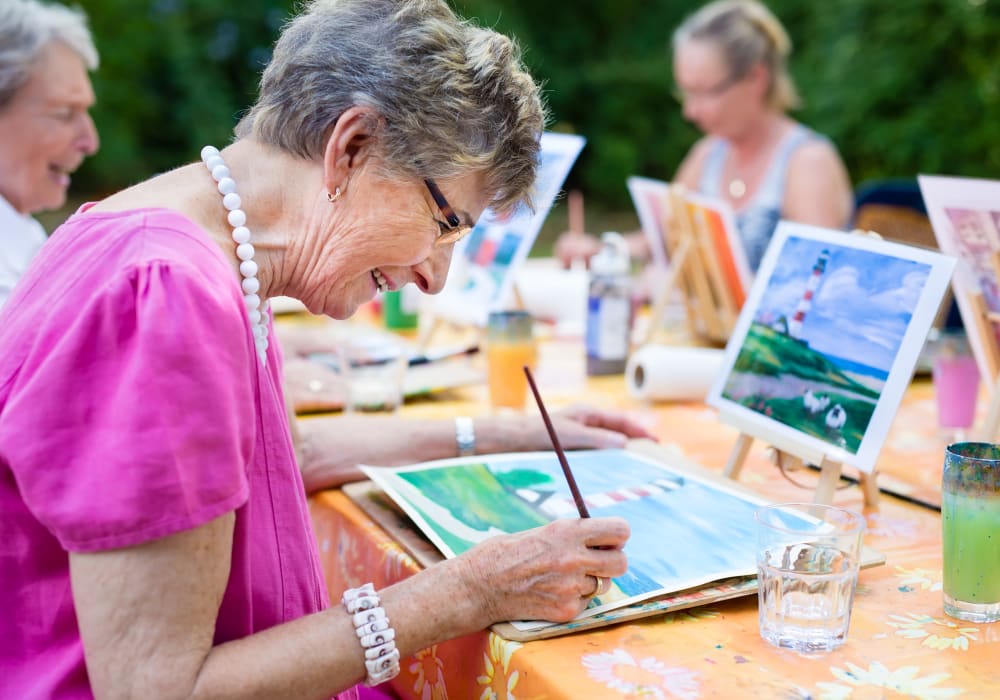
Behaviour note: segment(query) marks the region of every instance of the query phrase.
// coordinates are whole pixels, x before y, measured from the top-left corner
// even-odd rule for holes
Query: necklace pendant
[[[740,199],[745,195],[747,190],[746,184],[741,178],[733,178],[728,185],[728,194],[734,199]]]

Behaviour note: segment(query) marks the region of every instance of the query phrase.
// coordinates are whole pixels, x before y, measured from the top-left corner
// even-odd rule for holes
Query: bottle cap
[[[630,268],[630,257],[627,243],[623,236],[616,232],[604,232],[601,237],[602,244],[600,250],[591,258],[590,265],[592,273],[600,275],[627,275]]]

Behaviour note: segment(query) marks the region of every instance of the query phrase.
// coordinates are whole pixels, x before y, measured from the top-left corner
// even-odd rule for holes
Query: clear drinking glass
[[[964,442],[946,447],[942,487],[943,581],[944,613],[959,619],[980,623],[1000,621],[1000,444]]]
[[[758,572],[759,627],[761,636],[772,645],[807,653],[830,651],[842,645],[846,640],[857,579],[865,521],[860,514],[838,507],[805,503],[783,503],[761,508],[756,513],[758,540],[757,560]]]

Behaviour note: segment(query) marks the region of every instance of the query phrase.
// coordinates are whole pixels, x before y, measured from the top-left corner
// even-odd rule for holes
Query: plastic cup
[[[943,594],[945,614],[959,619],[979,623],[1000,621],[1000,444],[966,442],[949,445],[945,451],[942,491]]]
[[[805,503],[785,503],[761,508],[756,513],[758,540],[757,558],[758,572],[759,627],[762,638],[775,646],[805,653],[827,652],[838,648],[846,641],[857,579],[865,521],[858,513],[837,507]]]
[[[523,369],[525,365],[534,370],[537,360],[537,345],[533,335],[533,318],[527,311],[499,311],[490,313],[488,318],[486,350],[490,404],[495,409],[505,409],[523,410],[527,396],[528,386]]]
[[[932,376],[936,394],[939,424],[940,428],[965,429],[972,427],[975,419],[979,380],[979,371],[964,334],[942,334],[934,343],[932,351]]]

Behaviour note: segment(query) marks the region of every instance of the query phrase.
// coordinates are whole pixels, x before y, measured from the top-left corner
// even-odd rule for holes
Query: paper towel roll
[[[628,392],[631,396],[644,400],[703,400],[721,368],[725,350],[720,349],[655,345],[647,345],[634,352],[628,362],[625,373]]]

